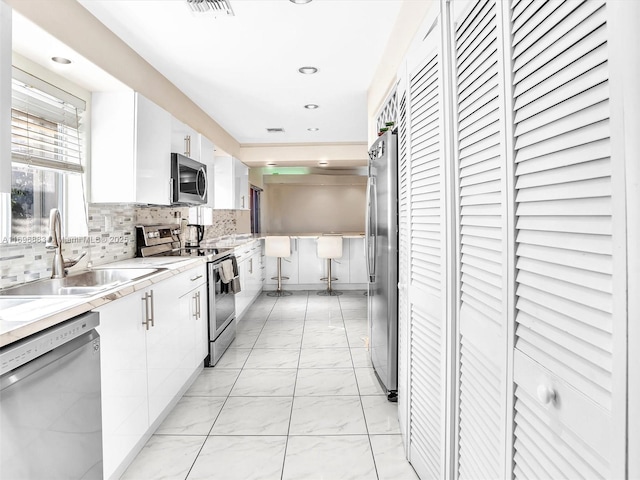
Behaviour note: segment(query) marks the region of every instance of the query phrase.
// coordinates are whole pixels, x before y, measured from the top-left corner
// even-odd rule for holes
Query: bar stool
[[[277,257],[277,276],[272,278],[273,280],[277,280],[277,290],[267,293],[267,296],[278,297],[283,296],[292,295],[292,292],[282,290],[282,280],[290,277],[282,276],[281,265],[282,258],[289,258],[291,254],[290,236],[267,236],[265,239],[265,256]]]
[[[317,257],[327,259],[327,277],[320,278],[327,281],[327,289],[323,291],[317,292],[318,295],[337,296],[343,293],[332,289],[332,282],[339,279],[332,277],[332,259],[341,258],[343,253],[343,240],[342,236],[322,236],[318,238],[317,249]]]

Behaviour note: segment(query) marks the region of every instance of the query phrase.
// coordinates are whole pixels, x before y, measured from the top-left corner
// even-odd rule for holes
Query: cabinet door
[[[188,315],[186,326],[192,336],[192,344],[190,349],[192,353],[190,364],[193,369],[198,369],[203,365],[203,361],[208,353],[208,316],[207,293],[207,284],[203,283],[180,298],[181,311],[186,311]]]
[[[298,253],[299,262],[302,267],[299,272],[299,284],[317,285],[319,287],[323,284],[322,277],[326,276],[326,259],[319,258],[317,254],[317,238],[302,238],[297,241],[299,250]],[[285,263],[283,258],[283,269]]]
[[[149,300],[147,304],[152,311],[144,311],[153,317],[153,324],[147,332],[147,352],[149,411],[150,424],[155,421],[176,396],[188,378],[192,369],[190,360],[192,353],[193,331],[187,327],[187,313],[180,309],[179,293],[185,280],[184,276],[180,275],[154,285],[149,291],[153,298]]]
[[[503,57],[500,1],[484,0],[468,4],[454,17],[453,32],[454,59],[456,160],[458,195],[458,222],[459,290],[458,330],[459,334],[457,410],[458,438],[458,474],[460,478],[500,478],[505,474],[507,458],[507,367],[509,309],[507,303],[510,277],[508,247],[506,168]]]
[[[622,315],[614,316],[615,302],[613,260],[615,237],[613,226],[618,220],[612,206],[623,192],[612,190],[612,164],[610,120],[607,15],[605,2],[595,0],[580,4],[553,2],[541,8],[527,8],[526,2],[512,2],[512,44],[514,63],[514,86],[516,227],[516,360],[514,364],[515,390],[515,454],[514,473],[516,478],[539,476],[559,478],[623,478],[624,460],[612,445],[612,421],[616,373],[613,358],[616,334],[624,336],[625,326]]]
[[[192,128],[172,116],[171,123],[171,152],[184,155],[199,162],[201,157],[200,150],[200,134]]]
[[[96,309],[100,316],[100,325],[97,329],[101,337],[101,362],[103,442],[104,477],[109,479],[144,435],[149,427],[147,381],[146,332],[142,322],[140,298],[144,292],[125,297]]]
[[[170,182],[171,172],[169,131],[171,131],[171,115],[166,111],[140,94],[136,92],[136,110],[135,127],[136,131],[135,152],[136,202],[160,205],[167,205],[171,204],[170,193]]]
[[[241,292],[235,294],[234,296],[236,312],[236,317],[241,318],[249,303],[249,298],[250,294],[248,290],[250,283],[248,266],[249,262],[249,258],[245,256],[242,260],[238,261],[238,270],[240,277]]]
[[[208,190],[207,193],[207,206],[211,208],[215,207],[215,148],[214,144],[201,134],[200,136],[200,161],[206,165],[207,169]]]
[[[215,195],[214,208],[219,209],[234,209],[234,201],[235,181],[233,177],[234,168],[233,165],[233,158],[229,156],[215,156],[214,169]]]
[[[241,209],[245,210],[250,208],[249,201],[248,167],[239,160],[237,159],[233,159],[234,163],[234,209]]]

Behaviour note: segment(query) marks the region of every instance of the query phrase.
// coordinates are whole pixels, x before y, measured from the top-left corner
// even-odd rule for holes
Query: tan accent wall
[[[219,148],[240,159],[240,144],[216,122],[166,78],[111,31],[79,3],[74,0],[7,0],[8,5],[117,79],[151,100],[211,140]]]
[[[363,232],[365,227],[366,184],[340,185],[265,184],[265,189],[262,197],[263,219],[263,232],[275,234],[280,233],[295,233],[316,232],[320,233],[343,232]]]

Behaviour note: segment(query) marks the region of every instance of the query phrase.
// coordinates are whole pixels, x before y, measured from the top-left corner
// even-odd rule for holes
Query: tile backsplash
[[[85,256],[74,269],[86,268],[88,263],[99,265],[134,257],[136,252],[135,237],[135,225],[178,223],[184,226],[188,221],[188,207],[168,207],[142,206],[127,204],[91,204],[88,208],[88,235],[84,237],[74,237],[64,238],[62,252],[65,259],[74,258],[86,251]],[[45,248],[45,243],[24,244],[0,244],[0,289],[49,276],[54,252]],[[248,233],[243,231],[246,227],[245,217],[247,212],[232,210],[214,210],[214,224],[205,228],[205,238],[210,238],[237,233]]]

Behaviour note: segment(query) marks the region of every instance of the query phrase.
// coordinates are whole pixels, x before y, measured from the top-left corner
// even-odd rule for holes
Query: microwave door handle
[[[203,199],[206,194],[208,187],[208,181],[207,176],[204,170],[205,169],[201,167],[198,171],[195,184],[196,190],[196,192],[201,199]],[[198,177],[200,177],[201,175],[204,179],[204,192],[199,191],[199,186]]]

